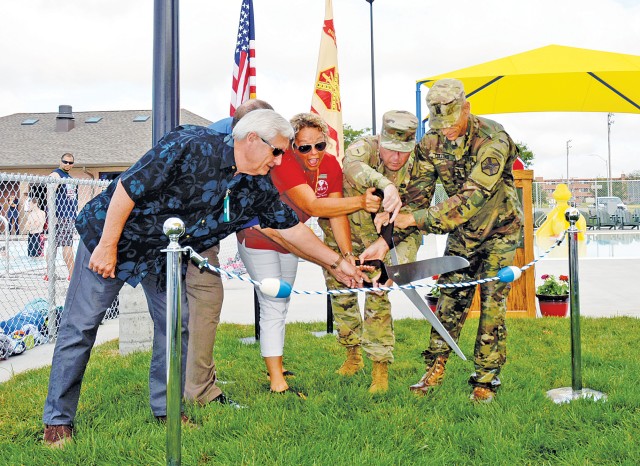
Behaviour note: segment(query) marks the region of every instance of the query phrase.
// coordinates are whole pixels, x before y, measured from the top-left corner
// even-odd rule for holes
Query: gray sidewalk
[[[581,315],[587,317],[608,317],[623,316],[640,317],[640,303],[635,292],[635,288],[640,267],[640,259],[581,259],[579,263]],[[225,295],[221,319],[222,323],[254,324],[254,309],[252,284],[234,279],[224,281]],[[54,345],[46,344],[0,362],[0,383],[6,381],[15,374],[50,364]],[[286,322],[326,322],[326,295],[299,295],[293,294]],[[294,289],[308,291],[320,291],[325,289],[323,275],[320,267],[305,261],[300,261]],[[394,319],[408,318],[423,319],[422,315],[401,292],[395,291],[390,294]],[[537,278],[544,273],[559,275],[568,273],[568,263],[566,259],[547,259],[536,263],[536,274]],[[101,324],[96,344],[119,338],[118,319]],[[426,294],[428,288],[418,289],[421,295]],[[417,258],[425,259],[423,254]]]

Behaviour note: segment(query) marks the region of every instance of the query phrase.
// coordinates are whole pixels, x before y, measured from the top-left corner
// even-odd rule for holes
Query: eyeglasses
[[[274,146],[266,140],[264,138],[260,137],[260,138],[265,144],[269,145],[272,149],[272,153],[274,157],[277,157],[282,155],[286,152],[284,151],[286,150],[278,148]]]
[[[70,165],[74,164],[74,161],[62,160],[61,162],[64,164]]]
[[[322,142],[317,143],[314,145],[308,144],[297,146],[294,143],[294,148],[299,152],[302,154],[305,154],[311,151],[313,146],[319,152],[321,152],[325,150],[327,144],[326,140]]]

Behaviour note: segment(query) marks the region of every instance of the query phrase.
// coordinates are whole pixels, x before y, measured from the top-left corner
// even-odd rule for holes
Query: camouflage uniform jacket
[[[379,141],[377,136],[366,136],[355,141],[346,149],[343,161],[343,191],[345,197],[362,195],[368,187],[375,187],[382,190],[392,183],[396,186],[403,204],[401,212],[409,213],[417,209],[428,208],[431,197],[427,197],[428,189],[427,164],[422,161],[417,160],[415,153],[411,153],[405,165],[396,172],[391,171],[386,168],[379,154]],[[370,213],[361,210],[349,215],[352,225],[370,225],[374,228]],[[410,235],[418,232],[417,227],[411,227],[405,230],[396,230],[394,234],[394,243],[398,244]],[[358,237],[358,232],[352,232],[354,237]]]
[[[519,231],[522,217],[522,208],[516,192],[512,170],[512,165],[518,154],[517,147],[501,125],[489,119],[470,115],[466,134],[454,141],[450,141],[436,131],[429,131],[420,142],[416,149],[417,157],[426,161],[429,168],[423,181],[426,188],[425,196],[430,200],[435,189],[435,180],[439,178],[449,198],[436,206],[413,212],[417,225],[428,232],[440,234],[454,232],[469,247],[474,247],[493,235],[511,235]]]

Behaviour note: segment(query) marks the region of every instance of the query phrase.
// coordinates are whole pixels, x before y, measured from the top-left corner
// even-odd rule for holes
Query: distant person
[[[13,234],[20,235],[19,220],[19,200],[16,196],[11,202],[7,210],[7,217],[9,229],[9,234]]]
[[[27,212],[24,228],[27,232],[28,239],[27,246],[27,252],[29,257],[43,257],[43,246],[42,237],[46,220],[46,213],[40,208],[38,200],[34,198],[28,198],[25,209]]]
[[[74,266],[73,241],[75,230],[75,221],[78,210],[78,190],[77,185],[61,183],[57,187],[55,193],[55,212],[56,222],[54,244],[54,262],[58,247],[62,247],[63,251],[63,258],[68,269],[68,275],[67,280],[70,280]],[[49,176],[63,179],[72,178],[70,172],[74,164],[74,156],[70,153],[65,153],[61,158],[60,166],[52,172]],[[48,275],[44,275],[44,280],[48,281]],[[51,224],[49,228],[51,231]]]

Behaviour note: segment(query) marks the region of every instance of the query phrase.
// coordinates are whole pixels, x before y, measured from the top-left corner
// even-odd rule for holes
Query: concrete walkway
[[[579,263],[581,315],[587,317],[608,317],[623,316],[640,317],[640,302],[635,291],[640,263],[639,259],[581,259]],[[254,324],[254,309],[252,284],[235,279],[225,281],[225,295],[221,321],[227,323]],[[0,362],[0,383],[9,379],[15,374],[50,364],[53,352],[54,344],[48,344],[36,347],[21,354]],[[287,322],[326,322],[326,295],[292,295]],[[324,279],[321,269],[312,263],[300,261],[294,289],[307,291],[324,290]],[[390,295],[395,319],[411,318],[422,319],[422,315],[401,292],[392,292]],[[560,258],[541,260],[536,265],[536,278],[545,273],[559,275],[568,273],[568,260]],[[107,322],[99,327],[96,345],[119,337],[118,319]],[[427,258],[422,247],[418,259]],[[438,252],[436,245],[430,245],[429,250]],[[419,291],[421,295],[426,294],[427,288]]]

